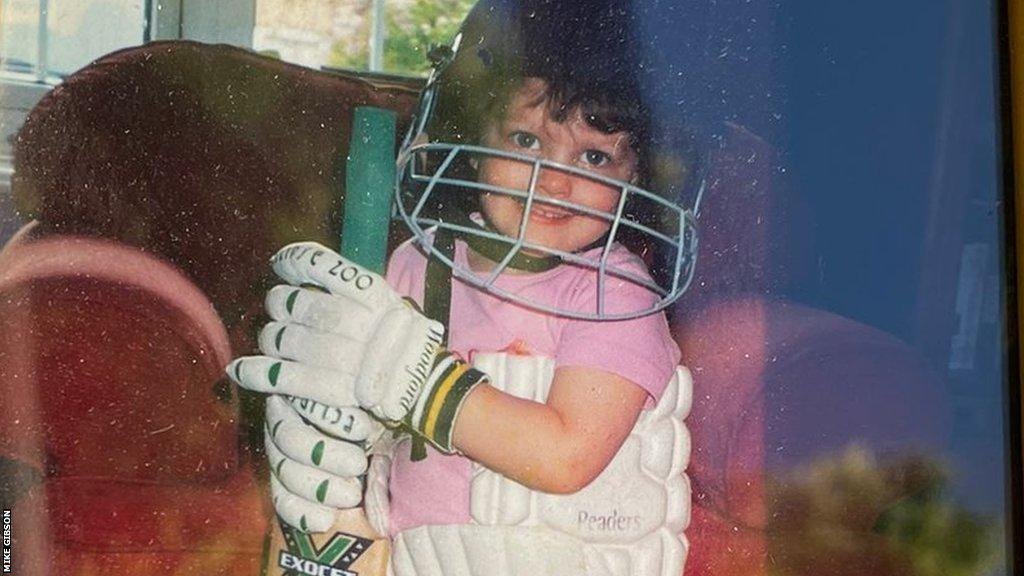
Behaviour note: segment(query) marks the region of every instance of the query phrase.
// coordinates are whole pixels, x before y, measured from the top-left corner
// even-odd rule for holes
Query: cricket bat
[[[352,132],[346,167],[346,189],[344,217],[341,229],[340,253],[347,258],[379,274],[384,274],[395,174],[395,114],[388,110],[370,107],[357,107],[354,113]],[[390,555],[390,543],[386,535],[378,534],[369,523],[362,507],[340,512],[334,525],[326,533],[306,534],[277,519],[271,522],[269,541],[266,545],[263,574],[271,576],[385,576]]]

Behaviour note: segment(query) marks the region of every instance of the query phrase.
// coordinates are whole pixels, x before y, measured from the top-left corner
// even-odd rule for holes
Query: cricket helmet
[[[577,2],[542,0],[483,0],[473,7],[451,45],[431,49],[432,69],[398,156],[397,212],[426,251],[452,269],[453,276],[501,298],[547,313],[590,320],[633,319],[666,308],[681,296],[693,278],[697,251],[696,217],[703,185],[694,175],[694,153],[684,130],[653,121],[640,79],[645,65],[632,3],[621,0]],[[632,182],[619,181],[589,170],[530,155],[485,146],[481,137],[489,123],[501,118],[513,95],[527,77],[546,81],[551,114],[564,116],[578,109],[590,125],[606,133],[626,132],[638,157],[637,176]],[[504,195],[522,202],[524,216],[537,206],[607,222],[607,232],[590,245],[570,253],[528,240],[531,217],[522,217],[517,235],[502,234],[488,224],[479,207],[480,194]],[[566,309],[552,302],[537,301],[502,287],[498,278],[510,268],[537,271],[558,265],[577,266],[594,273],[595,309]],[[588,179],[619,191],[617,205],[607,212],[537,193],[537,182],[542,171],[558,171],[575,178]],[[530,171],[529,183],[518,189],[478,182],[476,167],[489,158],[523,163]],[[453,234],[497,265],[486,272],[474,271],[434,245],[433,236],[442,230]],[[650,291],[650,303],[637,310],[606,309],[605,297],[609,287],[622,281]],[[644,260],[647,268],[619,265],[621,259],[609,258],[620,243]]]

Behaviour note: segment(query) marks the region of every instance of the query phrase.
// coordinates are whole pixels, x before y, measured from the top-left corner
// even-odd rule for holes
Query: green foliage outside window
[[[476,0],[413,0],[407,7],[399,8],[390,3],[385,6],[385,37],[382,63],[383,71],[390,73],[422,75],[429,71],[430,65],[426,55],[432,45],[449,43],[457,31],[462,20]],[[333,45],[327,66],[362,70],[368,67],[368,37],[358,43],[360,49],[354,52],[346,49],[346,43],[339,41]],[[363,28],[368,35],[369,25]]]

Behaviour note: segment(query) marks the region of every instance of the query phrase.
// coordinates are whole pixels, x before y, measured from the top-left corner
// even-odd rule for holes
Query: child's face
[[[586,170],[618,180],[629,182],[636,180],[637,156],[624,132],[606,134],[588,125],[580,111],[576,109],[559,122],[551,117],[546,99],[546,83],[538,79],[527,79],[511,100],[507,114],[502,121],[491,123],[484,135],[485,146],[537,157]],[[610,228],[611,223],[596,217],[567,210],[539,201],[549,198],[581,205],[603,212],[614,213],[621,193],[619,188],[559,170],[542,168],[538,176],[535,199],[528,217],[526,241],[571,253],[593,243]],[[478,163],[478,180],[483,183],[526,191],[529,185],[533,165],[524,162],[487,156]],[[522,199],[500,194],[484,193],[481,197],[482,210],[492,226],[505,236],[518,237],[525,205]]]

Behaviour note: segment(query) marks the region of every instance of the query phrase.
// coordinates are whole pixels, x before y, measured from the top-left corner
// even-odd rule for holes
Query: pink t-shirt
[[[659,313],[627,321],[583,321],[537,312],[493,296],[453,278],[448,348],[470,359],[475,352],[513,351],[550,357],[560,366],[587,366],[611,372],[632,381],[650,393],[649,406],[659,399],[680,360],[679,350],[670,335],[664,314]],[[470,521],[469,493],[472,470],[471,461],[464,457],[443,455],[428,447],[428,458],[417,462],[410,461],[410,441],[398,445],[391,471],[390,489],[391,501],[390,526],[392,534],[418,526],[430,524],[464,524]],[[503,290],[530,296],[531,301],[556,302],[559,309],[596,310],[596,274],[578,267],[562,265],[544,272],[529,274],[502,274],[495,283]],[[395,250],[388,265],[387,279],[392,288],[422,304],[427,260],[423,251],[410,240]],[[610,277],[606,283],[605,309],[611,312],[650,308],[655,298],[648,290]],[[610,263],[646,275],[644,263],[626,249],[617,245],[609,257]],[[467,269],[465,244],[456,241],[455,262]]]

